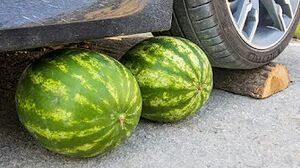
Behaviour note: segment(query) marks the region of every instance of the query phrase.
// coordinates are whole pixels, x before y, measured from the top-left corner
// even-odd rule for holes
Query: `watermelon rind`
[[[212,69],[209,61],[205,53],[195,44],[185,39],[177,37],[172,37],[162,36],[160,37],[154,37],[143,41],[129,50],[121,60],[122,63],[131,71],[138,81],[142,94],[143,104],[142,117],[151,120],[161,122],[175,122],[183,119],[198,111],[205,103],[208,99],[212,89],[213,81]]]
[[[78,49],[65,49],[54,51],[49,53],[26,68],[21,77],[18,86],[16,94],[16,103],[19,119],[24,126],[35,138],[41,145],[53,152],[74,157],[91,157],[102,154],[114,148],[119,145],[132,134],[138,123],[141,115],[142,102],[140,90],[136,80],[129,70],[117,61],[103,54],[93,51]]]

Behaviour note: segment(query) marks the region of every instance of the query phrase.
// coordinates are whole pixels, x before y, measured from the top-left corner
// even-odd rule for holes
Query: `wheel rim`
[[[288,31],[294,20],[296,13],[298,9],[300,0],[226,0],[227,4],[230,15],[235,27],[239,34],[246,43],[255,48],[260,49],[265,49],[270,48],[274,46],[283,39]]]

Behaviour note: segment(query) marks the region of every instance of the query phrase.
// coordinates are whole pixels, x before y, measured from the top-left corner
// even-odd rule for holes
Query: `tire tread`
[[[231,52],[226,45],[220,33],[219,23],[216,20],[214,9],[212,4],[212,0],[175,0],[177,1],[174,5],[174,9],[173,20],[177,24],[173,24],[170,32],[175,36],[181,36],[189,39],[199,45],[204,51],[208,56],[213,66],[217,67],[230,68],[235,68],[239,67],[242,63],[237,60]],[[243,67],[247,66],[247,64],[242,64]],[[190,25],[183,27],[180,25]]]

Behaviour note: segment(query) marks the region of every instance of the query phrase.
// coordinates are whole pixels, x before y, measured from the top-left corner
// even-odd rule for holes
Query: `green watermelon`
[[[161,122],[174,122],[183,119],[196,112],[207,101],[212,89],[213,80],[212,77],[212,69],[208,59],[204,52],[195,44],[185,39],[176,37],[155,37],[146,40],[140,43],[129,50],[121,60],[121,61],[135,76],[139,84],[142,94],[143,104],[142,117],[151,120]]]
[[[74,157],[92,157],[103,153],[121,144],[133,131],[137,125],[141,114],[142,101],[140,91],[137,82],[131,72],[118,62],[102,54],[86,50],[72,49],[51,52],[41,59],[28,66],[21,76],[16,94],[16,104],[19,118],[21,122],[30,133],[46,148],[54,152]]]

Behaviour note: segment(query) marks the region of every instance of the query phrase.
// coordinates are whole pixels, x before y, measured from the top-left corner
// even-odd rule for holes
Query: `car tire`
[[[180,36],[188,39],[199,45],[207,54],[213,66],[217,67],[235,69],[249,69],[256,68],[268,63],[277,57],[286,47],[290,41],[293,35],[300,17],[299,6],[295,13],[288,29],[284,35],[277,42],[271,46],[263,49],[254,47],[248,44],[241,36],[237,29],[226,4],[228,0],[174,0],[174,10],[171,29],[168,31],[157,33],[160,35]]]

